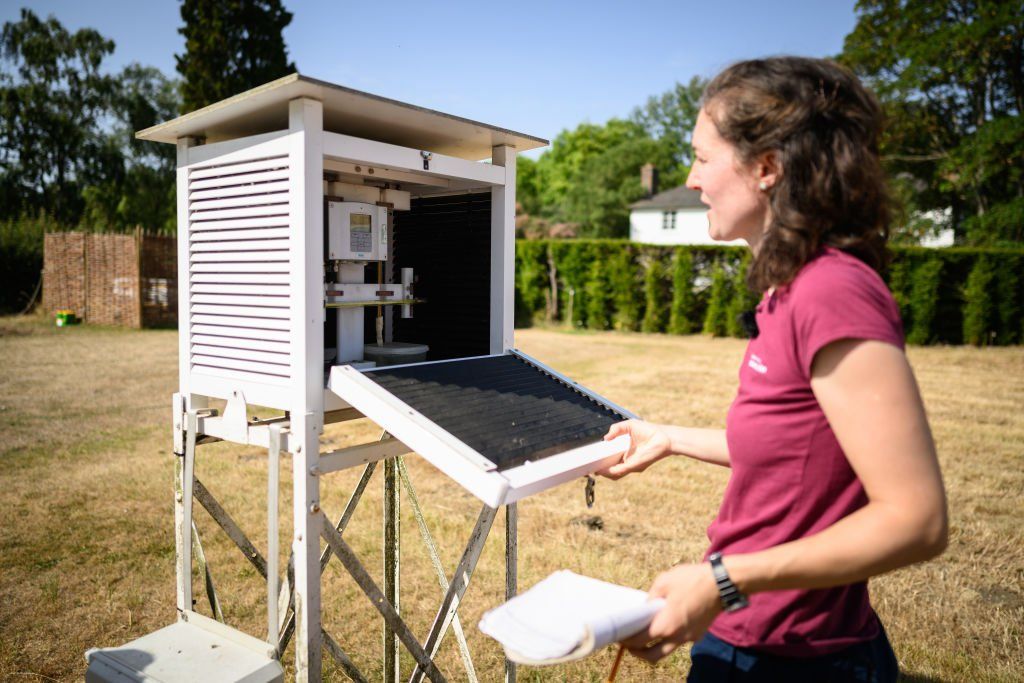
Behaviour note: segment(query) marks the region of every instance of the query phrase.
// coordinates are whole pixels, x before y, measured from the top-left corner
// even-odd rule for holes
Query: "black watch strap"
[[[721,553],[715,552],[710,555],[708,559],[715,579],[724,611],[731,612],[747,607],[749,603],[748,599],[731,580],[723,563]]]

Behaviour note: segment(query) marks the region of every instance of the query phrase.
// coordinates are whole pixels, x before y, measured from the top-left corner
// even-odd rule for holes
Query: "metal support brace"
[[[427,527],[415,490],[412,485],[404,459],[399,457],[397,460],[401,481],[409,497],[414,516],[418,524],[422,540],[427,550],[442,592],[444,595],[450,587],[431,535]],[[456,613],[453,619],[452,626],[467,675],[467,680],[471,683],[477,683],[478,680],[458,614]]]
[[[434,683],[444,683],[446,680],[405,624],[365,569],[358,558],[321,511],[320,516],[322,536],[377,610],[390,625],[401,642],[411,654],[418,665]]]
[[[263,556],[249,540],[237,524],[207,489],[200,480],[194,479],[194,486],[195,497],[238,548],[244,556],[256,569],[263,578],[267,579],[267,564]]]
[[[268,642],[276,647],[279,639],[278,590],[279,577],[278,572],[279,539],[278,530],[279,468],[282,429],[280,423],[269,424],[268,474],[267,519],[268,536],[267,565],[267,604]]]
[[[401,560],[400,535],[400,494],[398,483],[396,458],[384,461],[383,494],[383,536],[384,540],[383,557],[383,590],[385,598],[392,606],[396,614],[400,614],[400,564]],[[392,626],[385,620],[383,631],[383,667],[385,683],[400,683],[400,642]]]
[[[194,520],[192,522],[192,541],[193,551],[199,571],[204,575],[206,592],[210,605],[212,614],[217,621],[224,623],[224,618],[216,591],[211,572],[208,566],[198,530]]]
[[[326,631],[322,631],[322,636],[325,649],[327,650],[351,680],[357,683],[369,683],[366,679],[348,656],[337,643]]]
[[[377,462],[370,462],[365,466],[362,474],[346,505],[345,509],[335,528],[339,533],[343,534],[377,466]],[[287,600],[287,608],[279,609],[282,616],[293,608],[294,593],[289,589],[293,578],[292,570],[294,557],[290,555],[286,580],[282,587],[279,602],[279,606]],[[281,639],[279,643],[279,652],[283,652],[286,648],[294,629],[294,612],[288,618],[287,623],[281,626]],[[322,576],[332,554],[329,545],[322,550],[320,557],[320,571]],[[383,432],[380,439],[383,441],[387,436],[387,432]]]
[[[366,466],[361,477],[354,490],[338,523],[335,527],[339,534],[343,534],[367,485],[371,478],[377,463],[373,462]],[[286,625],[282,628],[278,651],[282,652],[286,649],[291,636],[294,630],[294,612],[289,618]],[[320,571],[322,575],[333,553],[329,545],[322,550],[320,558]],[[282,587],[282,598],[288,588],[287,584]]]
[[[517,503],[512,503],[506,506],[506,591],[505,596],[507,601],[516,596],[517,592],[518,518]],[[516,664],[505,657],[505,683],[515,683],[517,676]]]
[[[193,608],[191,577],[192,559],[191,530],[192,526],[192,507],[195,453],[198,419],[196,410],[191,409],[186,412],[186,442],[183,456],[177,459],[175,471],[175,536],[176,546],[177,608],[180,616]]]
[[[441,641],[452,621],[462,598],[469,585],[471,578],[496,514],[496,509],[484,505],[479,516],[463,555],[455,572],[450,585],[436,616],[423,649],[431,660],[438,652]],[[410,683],[419,683],[424,675],[423,666],[417,665],[410,679]]]

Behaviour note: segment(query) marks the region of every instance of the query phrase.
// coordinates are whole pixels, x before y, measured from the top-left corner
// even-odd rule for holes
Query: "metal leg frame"
[[[444,683],[446,680],[417,641],[389,601],[367,572],[358,558],[325,516],[321,512],[322,536],[360,587],[393,630],[401,642],[412,655],[418,665],[424,669],[428,677],[435,683]]]
[[[415,491],[413,487],[403,458],[396,458],[402,483],[409,497],[412,509],[419,528],[422,540],[427,550],[442,592],[446,594],[450,586],[441,564],[437,550],[427,526]],[[471,683],[477,683],[478,680],[458,614],[456,612],[452,624],[452,628],[455,633],[461,657],[467,673],[467,680]]]
[[[217,621],[224,623],[224,618],[216,591],[212,575],[207,562],[198,530],[193,519],[192,524],[192,543],[193,553],[196,558],[196,562],[199,570],[205,577],[205,588],[212,612]]]
[[[391,604],[396,614],[400,614],[400,492],[397,482],[397,457],[384,460],[383,521],[384,548],[383,589],[385,599]],[[383,629],[383,670],[385,683],[400,683],[400,639],[386,618]]]
[[[402,457],[385,460],[384,498],[385,550],[385,584],[383,592],[374,582],[342,536],[376,468],[376,462],[367,464],[337,524],[332,526],[317,506],[307,512],[317,517],[320,534],[328,543],[318,557],[321,576],[334,553],[385,619],[385,679],[390,683],[399,679],[399,643],[409,651],[417,663],[409,683],[417,683],[426,677],[435,682],[446,680],[432,662],[449,627],[454,629],[469,682],[478,681],[457,611],[476,566],[497,511],[484,505],[450,584],[446,577]],[[178,612],[192,609],[191,563],[193,554],[205,578],[207,594],[215,617],[223,623],[223,614],[190,509],[194,496],[263,578],[268,580],[268,638],[283,653],[295,631],[295,545],[289,558],[285,581],[277,588],[277,489],[282,425],[271,425],[268,465],[268,559],[264,558],[237,524],[194,473],[198,423],[197,411],[189,410],[185,417],[187,426],[184,453],[180,454],[175,468]],[[399,615],[399,481],[406,490],[425,546],[445,595],[424,645],[420,645]],[[516,505],[506,506],[506,599],[516,595]],[[321,628],[319,641],[350,679],[359,682],[367,680],[337,642]],[[310,678],[309,660],[314,655],[306,646],[304,667],[297,661],[297,669]],[[505,681],[515,682],[515,665],[506,660]]]
[[[506,601],[516,596],[517,592],[518,520],[518,512],[517,503],[512,503],[506,506]],[[517,676],[516,664],[506,657],[505,662],[505,683],[515,683]]]
[[[446,593],[427,638],[424,648],[431,659],[437,654],[442,639],[453,620],[462,598],[467,588],[497,511],[485,505],[482,509],[465,550]],[[421,681],[425,671],[417,659],[417,666],[410,679],[411,683]]]
[[[343,534],[375,470],[377,463],[372,461],[366,465],[359,481],[351,496],[339,521],[335,528],[339,534]],[[287,622],[281,630],[281,638],[278,649],[282,653],[287,647],[290,638],[293,633],[295,616],[293,611],[289,616]],[[326,568],[332,555],[331,547],[327,546],[322,550],[320,558],[320,571],[322,575]],[[281,598],[293,595],[287,581],[282,587]],[[289,567],[294,559],[289,558]],[[288,608],[293,606],[289,601]]]
[[[191,478],[193,496],[234,543],[241,553],[268,583],[268,639],[277,645],[278,656],[286,648],[295,624],[294,604],[292,564],[295,554],[290,557],[287,577],[278,590],[277,582],[270,577],[277,577],[276,557],[277,505],[278,500],[280,443],[281,425],[272,425],[268,464],[268,559],[264,558],[235,521],[194,473],[197,420],[188,419],[189,430],[185,450],[176,466],[176,531],[183,530],[186,516],[192,529],[191,548],[200,570],[205,576],[207,593],[215,618],[223,623],[224,619],[197,528],[191,518],[191,503],[185,505],[184,480]],[[351,679],[358,682],[366,681],[345,652],[332,638],[321,630],[324,646]],[[369,463],[338,525],[339,531],[344,530],[377,463]],[[179,595],[185,586],[180,575],[183,571],[182,553],[179,548]],[[329,548],[324,550],[320,558],[321,573],[328,563],[330,552]],[[191,597],[191,578],[189,570],[187,587]]]

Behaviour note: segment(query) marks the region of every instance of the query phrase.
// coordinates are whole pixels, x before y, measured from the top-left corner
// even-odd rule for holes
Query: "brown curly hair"
[[[772,221],[750,265],[747,282],[755,292],[790,283],[800,269],[826,245],[852,254],[880,273],[887,265],[890,203],[878,149],[884,118],[877,100],[849,70],[829,60],[786,56],[746,61],[731,65],[712,80],[704,90],[702,104],[721,136],[737,148],[739,160],[747,164],[766,153],[775,152],[779,172],[778,181],[768,190]]]

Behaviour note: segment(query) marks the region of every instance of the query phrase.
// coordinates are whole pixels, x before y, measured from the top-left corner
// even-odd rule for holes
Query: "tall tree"
[[[182,112],[189,112],[294,72],[296,66],[289,61],[282,31],[292,21],[292,14],[283,8],[281,0],[184,0],[180,9],[184,25],[179,31],[186,39],[185,54],[176,56],[177,68],[182,77]]]
[[[840,59],[876,88],[887,110],[889,125],[882,152],[898,193],[908,201],[912,216],[947,210],[960,240],[975,243],[1021,242],[1024,238],[1024,96],[1024,2],[1018,0],[858,0],[856,27],[846,38]]]
[[[76,222],[82,210],[81,187],[116,165],[116,159],[99,125],[116,92],[116,80],[100,71],[103,59],[114,51],[114,43],[90,28],[71,33],[52,16],[43,21],[29,9],[22,9],[19,22],[5,22],[0,36],[0,137],[0,217],[8,218],[27,213],[47,212],[62,222]]]
[[[112,100],[109,115],[111,125],[107,137],[110,162],[106,171],[81,191],[85,202],[83,221],[93,228],[121,230],[138,225],[173,233],[176,224],[174,199],[175,153],[173,146],[136,140],[134,132],[175,117],[180,106],[177,94],[178,83],[165,77],[159,70],[134,63],[126,67],[117,77],[117,90]]]
[[[650,97],[643,107],[635,108],[630,118],[642,126],[651,138],[658,141],[670,157],[670,167],[659,169],[664,187],[674,187],[684,183],[693,159],[691,136],[700,108],[700,100],[707,81],[694,75],[686,84],[677,82],[674,86],[662,94]]]

